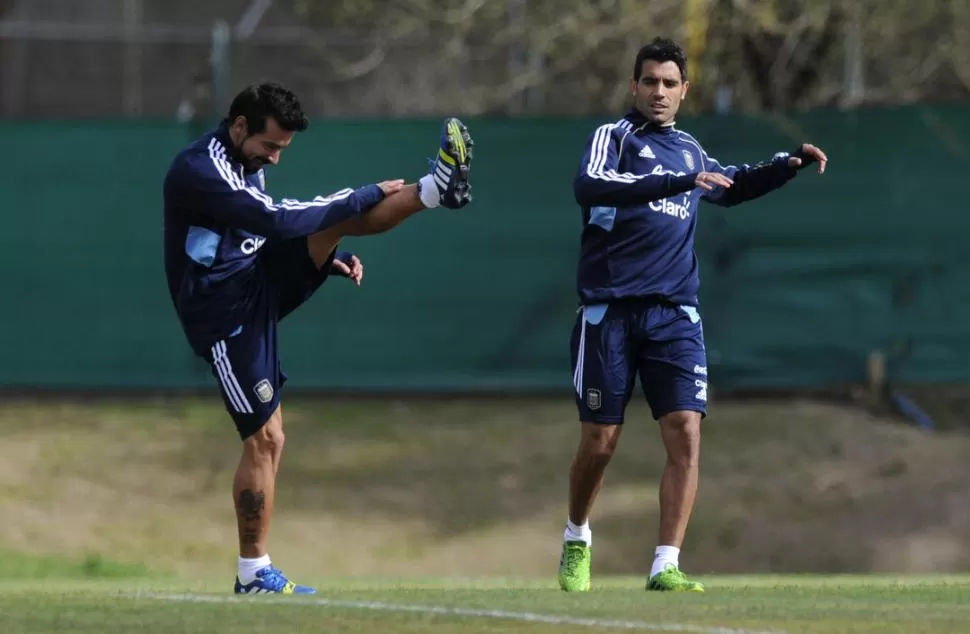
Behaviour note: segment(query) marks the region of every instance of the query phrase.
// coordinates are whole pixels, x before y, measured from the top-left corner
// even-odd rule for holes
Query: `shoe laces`
[[[571,544],[567,544],[565,550],[563,566],[567,575],[574,575],[582,560],[584,550],[583,546]]]
[[[686,583],[688,581],[685,573],[672,563],[668,563],[661,574],[666,577],[673,580]]]
[[[270,566],[261,573],[258,577],[260,581],[264,583],[272,589],[278,591],[284,587],[288,581],[282,572],[282,571],[274,567]]]

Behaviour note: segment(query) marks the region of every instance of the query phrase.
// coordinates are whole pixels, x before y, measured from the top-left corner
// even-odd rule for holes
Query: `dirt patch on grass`
[[[534,576],[554,574],[566,505],[566,477],[578,429],[571,403],[563,400],[331,401],[292,398],[285,405],[287,445],[281,472],[270,554],[290,572],[315,575],[482,575]],[[849,409],[810,402],[716,403],[704,429],[701,493],[682,561],[695,572],[963,571],[970,567],[970,462],[970,436],[958,433],[928,433]],[[143,562],[151,568],[203,576],[232,574],[235,529],[229,490],[239,443],[217,401],[193,399],[131,403],[13,403],[0,412],[5,441],[0,447],[0,546],[25,552],[76,555],[95,552],[115,560]],[[641,405],[635,404],[594,514],[594,567],[598,573],[641,574],[649,564],[657,526],[657,483],[664,461],[655,425]]]

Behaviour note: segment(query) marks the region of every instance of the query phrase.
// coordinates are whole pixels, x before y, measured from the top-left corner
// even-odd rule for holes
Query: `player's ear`
[[[238,115],[231,123],[231,128],[232,128],[244,136],[248,135],[248,127],[246,117],[243,115]]]
[[[636,96],[637,83],[638,83],[636,78],[631,77],[630,82],[630,91],[633,96]]]
[[[690,82],[686,80],[683,82],[682,91],[682,99],[686,97],[690,84]]]

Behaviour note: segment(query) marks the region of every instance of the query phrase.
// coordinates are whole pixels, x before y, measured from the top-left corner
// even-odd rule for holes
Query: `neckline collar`
[[[637,131],[645,130],[653,133],[666,134],[676,132],[675,121],[665,125],[659,125],[651,122],[635,107],[631,107],[624,116],[624,119],[631,123]]]
[[[240,163],[236,148],[230,135],[228,121],[227,119],[223,119],[218,125],[214,133],[214,137],[224,146],[228,159],[235,163]]]

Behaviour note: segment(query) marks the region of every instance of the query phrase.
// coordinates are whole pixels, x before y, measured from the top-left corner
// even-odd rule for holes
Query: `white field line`
[[[309,597],[289,598],[261,596],[257,597],[154,593],[137,593],[129,596],[141,599],[149,599],[172,602],[223,604],[234,603],[266,603],[276,605],[311,606],[372,611],[403,612],[420,614],[507,620],[536,623],[634,631],[680,632],[695,634],[785,634],[777,631],[770,632],[723,627],[711,627],[685,624],[587,618],[514,611],[470,609],[470,608],[342,600]]]

